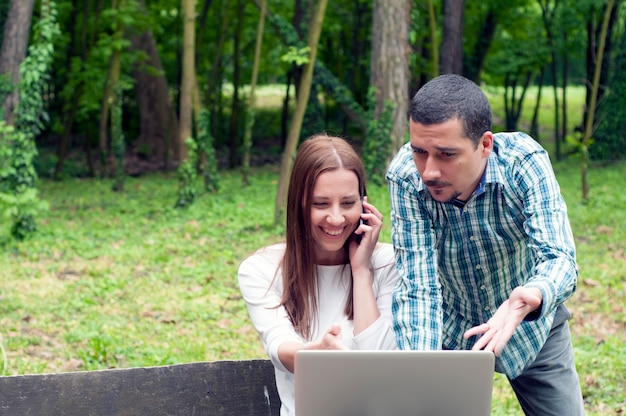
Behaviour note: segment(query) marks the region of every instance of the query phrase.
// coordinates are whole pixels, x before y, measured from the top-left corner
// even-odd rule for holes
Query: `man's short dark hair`
[[[489,102],[482,90],[472,81],[459,75],[453,74],[445,74],[432,79],[419,89],[412,99],[410,107],[410,118],[415,122],[426,125],[437,124],[458,118],[462,121],[465,135],[477,145],[484,132],[492,130],[492,114]]]

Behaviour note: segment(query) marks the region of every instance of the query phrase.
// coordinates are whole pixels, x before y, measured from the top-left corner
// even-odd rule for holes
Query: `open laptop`
[[[295,400],[296,416],[490,416],[491,406],[495,359],[493,353],[481,351],[341,351],[302,350],[296,353],[295,370]]]

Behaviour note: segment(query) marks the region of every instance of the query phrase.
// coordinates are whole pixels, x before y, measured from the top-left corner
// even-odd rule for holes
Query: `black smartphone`
[[[358,245],[361,242],[363,234],[355,234],[355,241]],[[359,226],[363,224],[367,224],[367,221],[364,221],[361,217],[359,220]],[[364,206],[362,202],[362,213],[365,213]]]

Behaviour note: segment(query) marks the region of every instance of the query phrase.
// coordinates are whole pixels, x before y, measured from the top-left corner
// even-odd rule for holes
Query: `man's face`
[[[425,125],[410,120],[410,142],[413,152],[413,159],[423,181],[432,197],[439,202],[449,202],[456,198],[466,202],[475,190],[481,178],[485,168],[487,159],[493,147],[493,134],[489,131],[484,133],[476,147],[471,139],[464,136],[462,120],[458,119],[453,119],[439,124]]]

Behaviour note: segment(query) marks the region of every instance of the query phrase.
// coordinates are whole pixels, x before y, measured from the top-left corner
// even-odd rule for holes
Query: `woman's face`
[[[311,202],[311,221],[312,235],[314,240],[315,264],[342,264],[346,262],[345,253],[343,247],[347,239],[351,237],[359,222],[362,206],[360,194],[358,177],[352,170],[339,169],[322,173],[317,179],[313,191]]]

